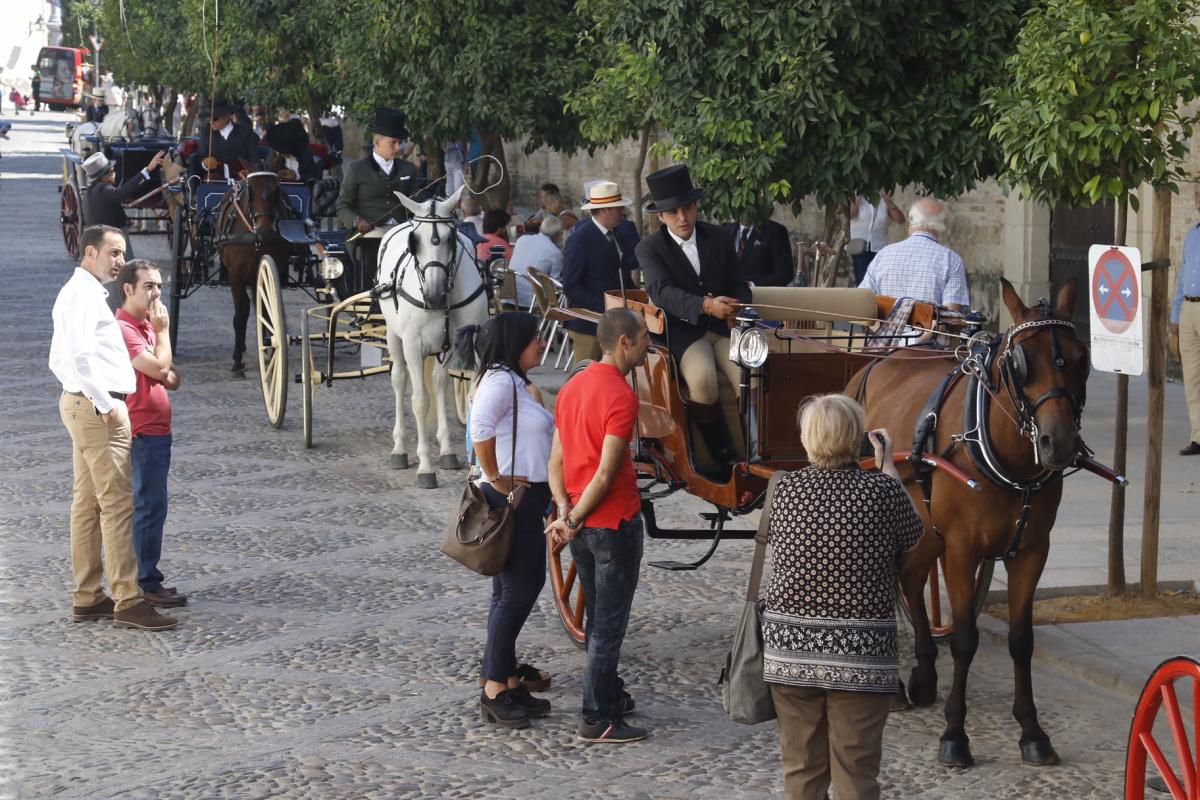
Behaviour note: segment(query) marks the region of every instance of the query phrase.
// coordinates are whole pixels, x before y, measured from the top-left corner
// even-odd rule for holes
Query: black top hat
[[[302,158],[308,153],[309,141],[308,135],[299,119],[292,119],[285,122],[272,124],[267,130],[264,139],[268,146],[277,152],[297,158]]]
[[[653,200],[645,209],[653,213],[669,211],[696,201],[703,195],[704,190],[693,186],[688,167],[682,164],[668,167],[658,171],[645,178]]]
[[[396,139],[404,140],[409,137],[409,132],[405,126],[406,118],[404,113],[398,110],[386,108],[376,108],[374,121],[370,128],[372,133]]]
[[[234,115],[237,111],[237,108],[225,98],[221,97],[217,97],[211,102],[210,113],[210,118],[215,119],[226,116]]]

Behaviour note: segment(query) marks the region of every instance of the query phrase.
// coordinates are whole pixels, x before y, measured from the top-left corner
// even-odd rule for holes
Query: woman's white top
[[[850,238],[855,239],[866,239],[872,252],[877,252],[888,244],[888,229],[889,223],[888,208],[882,196],[877,204],[873,204],[865,198],[857,197],[857,204],[858,215],[850,220]]]
[[[500,475],[505,476],[512,474],[525,477],[532,482],[546,482],[548,478],[548,464],[554,429],[554,417],[529,394],[526,382],[514,373],[500,369],[492,369],[485,374],[476,388],[470,411],[470,431],[472,442],[477,443],[494,437],[496,441],[496,457]],[[514,380],[519,411],[517,415],[517,444],[515,469],[512,463],[513,405],[513,390]]]

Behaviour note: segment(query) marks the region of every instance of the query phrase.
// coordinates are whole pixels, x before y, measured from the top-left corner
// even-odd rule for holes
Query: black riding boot
[[[718,482],[726,482],[729,478],[731,469],[738,459],[732,447],[729,435],[720,404],[704,405],[692,402],[691,406],[702,437],[714,461],[711,466],[699,469],[702,474]]]

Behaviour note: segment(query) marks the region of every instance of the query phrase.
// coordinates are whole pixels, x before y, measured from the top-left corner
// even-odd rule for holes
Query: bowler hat
[[[115,167],[103,152],[96,152],[81,163],[89,182],[95,182],[107,174],[115,169]]]
[[[704,190],[693,186],[688,167],[682,164],[668,167],[646,176],[646,181],[653,200],[645,209],[653,213],[669,211],[696,201],[703,195]]]
[[[395,109],[385,108],[376,108],[373,124],[369,128],[373,134],[403,140],[409,138],[409,132],[405,126],[406,118],[403,112]]]

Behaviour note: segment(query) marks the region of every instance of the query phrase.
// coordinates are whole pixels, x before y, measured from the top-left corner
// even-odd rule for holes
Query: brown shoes
[[[186,606],[188,601],[186,596],[179,594],[164,587],[161,591],[157,592],[143,591],[143,597],[146,603],[156,607],[168,608]]]
[[[1190,456],[1200,454],[1200,443],[1191,440],[1188,445],[1179,451],[1180,456]]]
[[[86,607],[73,606],[72,621],[77,622],[106,619],[114,619],[115,605],[113,600],[108,597],[104,597],[101,601]]]
[[[161,614],[146,602],[141,602],[125,610],[115,612],[114,619],[114,627],[129,628],[151,631],[163,631],[175,628],[178,624],[177,619]]]

